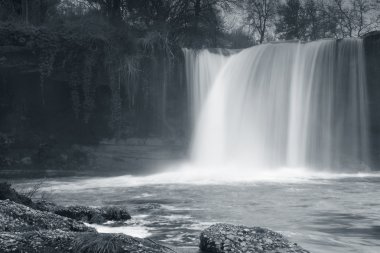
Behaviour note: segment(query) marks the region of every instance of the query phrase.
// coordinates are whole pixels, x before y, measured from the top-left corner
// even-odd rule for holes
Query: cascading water
[[[345,39],[343,40],[325,40],[308,43],[272,43],[253,47],[227,57],[204,50],[200,52],[185,50],[186,64],[191,106],[195,127],[191,151],[192,162],[199,166],[215,167],[230,166],[241,169],[260,170],[270,168],[300,168],[358,170],[365,168],[368,164],[367,109],[365,67],[362,39]]]
[[[190,106],[190,110],[191,118],[192,122],[195,122],[198,114],[200,113],[202,106],[208,94],[209,90],[214,82],[221,68],[227,61],[228,57],[223,54],[221,50],[216,50],[216,53],[212,53],[207,50],[198,51],[187,49],[183,49],[185,57],[186,71],[187,80],[188,96],[189,101],[191,101]]]

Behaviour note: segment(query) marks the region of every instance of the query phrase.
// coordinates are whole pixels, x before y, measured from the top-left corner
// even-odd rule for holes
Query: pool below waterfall
[[[215,223],[225,222],[250,226],[260,226],[270,228],[283,234],[309,251],[316,253],[362,252],[373,253],[379,252],[380,246],[380,174],[336,175],[287,179],[274,179],[228,183],[212,181],[166,181],[158,175],[142,177],[124,176],[109,178],[84,178],[72,177],[46,181],[42,190],[47,197],[51,196],[55,202],[65,205],[88,205],[92,206],[123,205],[128,206],[133,218],[126,223],[108,223],[97,227],[98,231],[124,233],[139,237],[150,238],[169,245],[185,248],[185,252],[197,252],[198,239],[201,230]],[[37,182],[28,180],[16,183],[16,187],[24,187]]]

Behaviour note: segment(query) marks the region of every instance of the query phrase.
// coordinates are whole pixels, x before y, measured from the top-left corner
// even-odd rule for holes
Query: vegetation
[[[295,39],[309,41],[324,38],[332,38],[359,37],[380,27],[380,1],[372,0],[290,0],[282,1],[264,0],[245,0],[246,24],[250,31],[253,31],[253,37],[260,43],[270,40],[280,39],[291,40]]]

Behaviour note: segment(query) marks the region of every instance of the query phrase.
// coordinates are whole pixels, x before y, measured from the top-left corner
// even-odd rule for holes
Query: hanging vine
[[[111,95],[112,93],[111,100],[111,128],[117,132],[118,133],[119,133],[122,127],[122,103],[121,98],[120,73],[117,71],[113,71],[110,75],[110,79]]]
[[[85,55],[83,70],[83,83],[82,88],[84,97],[83,106],[83,117],[84,121],[87,125],[91,116],[95,107],[95,85],[93,85],[92,81],[93,73],[93,69],[96,62],[96,56],[94,53],[90,52]]]
[[[53,66],[55,61],[56,53],[57,55],[57,49],[54,47],[50,47],[52,48],[47,48],[43,50],[39,58],[39,63],[40,83],[40,88],[41,92],[42,104],[45,104],[45,83],[46,79],[50,76],[53,70]]]
[[[135,104],[135,98],[137,91],[138,78],[138,74],[141,72],[140,67],[140,61],[141,61],[140,57],[136,56],[132,56],[126,55],[121,59],[120,66],[123,84],[124,84],[126,94],[128,102],[128,109],[133,109],[133,108]]]
[[[81,104],[80,93],[81,83],[82,79],[80,73],[81,70],[79,62],[76,56],[71,60],[73,61],[69,72],[69,83],[71,91],[72,108],[76,118],[79,119],[82,105]]]

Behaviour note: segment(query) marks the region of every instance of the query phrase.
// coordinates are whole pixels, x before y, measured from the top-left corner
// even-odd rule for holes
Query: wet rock
[[[9,200],[0,201],[0,252],[23,252],[34,253],[47,252],[51,253],[104,252],[142,252],[159,253],[176,252],[169,248],[158,244],[154,241],[136,238],[121,234],[103,234],[97,233],[95,229],[86,226],[81,222],[49,212],[36,210],[24,205],[13,202]],[[122,209],[114,209],[106,211],[102,209],[105,213],[103,215],[108,218],[125,218],[126,215]],[[55,206],[48,206],[49,202],[45,202],[44,208],[48,209]]]
[[[122,234],[96,234],[82,233],[76,240],[73,248],[74,252],[113,252],[128,253],[132,252],[151,253],[176,253],[173,249],[159,244],[153,241],[154,240],[136,238]],[[104,250],[111,247],[112,251]]]
[[[131,219],[130,215],[126,208],[118,207],[104,207],[100,208],[96,207],[78,206],[71,206],[65,207],[56,205],[53,203],[45,201],[36,202],[36,207],[40,210],[52,212],[58,215],[66,217],[80,221],[91,223],[101,224],[107,221],[125,221]]]
[[[31,231],[48,230],[59,229],[65,231],[92,232],[96,231],[92,228],[88,227],[82,223],[69,218],[63,217],[53,213],[36,210],[24,205],[13,202],[14,201],[6,200],[4,201],[0,200],[0,232],[20,232]]]
[[[147,240],[136,238],[121,234],[80,233],[63,231],[61,230],[51,230],[47,231],[37,231],[14,233],[4,232],[0,232],[0,252],[12,252],[17,253],[21,252],[36,253],[44,252],[55,253],[72,253],[105,252],[114,252],[123,253],[136,252],[161,253],[176,252],[169,248],[158,244],[150,240]]]
[[[35,253],[45,252],[54,253],[64,253],[115,252],[122,253],[133,252],[162,253],[175,252],[174,250],[148,239],[141,239],[121,234],[105,234],[97,233],[95,229],[87,226],[81,222],[74,220],[76,219],[99,223],[109,220],[122,221],[132,218],[125,208],[116,207],[96,208],[81,206],[66,207],[58,206],[51,202],[43,201],[34,203],[28,198],[19,194],[6,183],[0,184],[0,252],[11,252],[18,253],[22,252]],[[20,202],[18,203],[5,198],[8,198]]]
[[[60,230],[52,230],[48,231],[41,231],[19,232],[15,233],[7,232],[0,232],[0,252],[12,252],[16,253],[23,252],[33,253],[44,252],[54,253],[63,252],[72,252],[73,246],[77,233],[73,232],[69,232]]]
[[[237,252],[250,252],[271,253],[275,253],[279,252],[284,253],[309,253],[296,244],[290,242],[280,234],[265,228],[255,227],[238,226],[227,224],[216,224],[202,231],[200,238],[200,249],[206,252],[214,253]]]

